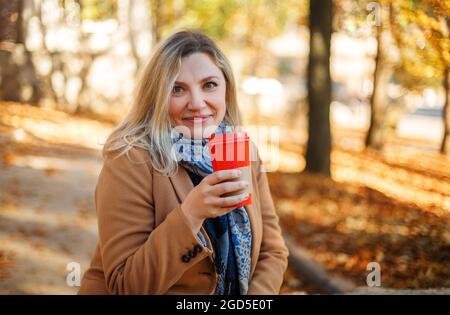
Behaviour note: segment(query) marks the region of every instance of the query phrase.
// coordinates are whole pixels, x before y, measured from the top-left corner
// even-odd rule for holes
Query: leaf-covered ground
[[[332,180],[315,175],[288,173],[269,173],[272,192],[285,232],[295,237],[297,243],[307,249],[313,258],[324,265],[330,273],[348,277],[358,286],[365,286],[368,273],[366,267],[369,262],[379,262],[381,269],[381,286],[389,288],[429,288],[450,287],[450,163],[448,158],[437,155],[388,151],[383,153],[334,150],[332,157]],[[302,290],[314,292],[314,287],[307,286],[289,270],[286,274],[283,291]]]
[[[102,162],[99,150],[101,140],[111,128],[112,124],[84,117],[74,117],[61,112],[22,105],[0,102],[0,294],[75,294],[78,288],[66,285],[67,265],[72,262],[80,263],[81,273],[88,267],[97,239],[97,228],[93,197],[93,190]]]

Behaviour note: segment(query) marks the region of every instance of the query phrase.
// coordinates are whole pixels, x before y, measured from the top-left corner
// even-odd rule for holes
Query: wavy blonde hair
[[[236,127],[241,125],[241,116],[238,106],[236,92],[236,84],[230,63],[224,54],[218,47],[213,40],[199,30],[184,29],[174,33],[162,42],[157,45],[150,59],[141,73],[134,92],[134,97],[131,109],[122,122],[114,129],[105,142],[103,149],[103,156],[113,151],[128,155],[129,150],[134,147],[138,147],[149,150],[151,163],[154,169],[169,176],[175,174],[178,170],[178,163],[172,151],[171,133],[172,129],[168,110],[170,97],[172,89],[180,70],[182,58],[194,53],[199,52],[208,54],[223,73],[226,83],[226,111],[224,120],[232,126]]]

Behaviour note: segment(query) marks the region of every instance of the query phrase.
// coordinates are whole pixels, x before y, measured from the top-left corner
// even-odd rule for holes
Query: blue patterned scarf
[[[234,246],[233,247],[238,273],[240,295],[247,295],[251,262],[251,242],[252,238],[250,222],[245,208],[241,206],[218,218],[224,224],[228,223],[228,227],[231,232],[231,244],[229,237],[220,237],[218,246],[220,253],[216,253],[216,257],[219,261],[215,264],[223,267],[217,269],[218,277],[218,282],[215,294],[223,295],[227,292],[226,283],[226,267],[228,264],[228,250],[230,245]],[[172,128],[172,141],[177,159],[181,165],[194,174],[204,177],[213,172],[210,153],[207,144],[208,138],[198,139],[187,138],[181,133]],[[222,122],[215,131],[216,134],[228,133],[233,132],[231,126],[224,122]],[[199,232],[198,236],[206,247],[205,237]]]

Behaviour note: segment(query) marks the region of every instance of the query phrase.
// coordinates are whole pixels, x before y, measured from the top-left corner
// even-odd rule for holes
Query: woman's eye
[[[174,93],[178,93],[182,92],[182,87],[178,86],[177,86],[173,87],[172,93],[173,92]]]
[[[213,88],[217,86],[217,83],[210,81],[211,82],[207,82],[205,85],[205,87],[209,88]]]

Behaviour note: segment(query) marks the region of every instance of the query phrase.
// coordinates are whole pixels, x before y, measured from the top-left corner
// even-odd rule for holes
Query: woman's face
[[[183,126],[189,129],[191,138],[199,139],[209,137],[215,130],[224,118],[226,110],[226,82],[222,72],[207,54],[203,53],[194,53],[182,59],[180,72],[172,89],[169,104],[169,115],[172,123],[172,127]]]

